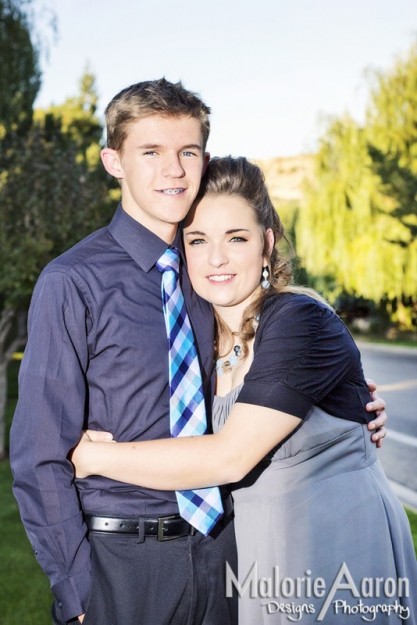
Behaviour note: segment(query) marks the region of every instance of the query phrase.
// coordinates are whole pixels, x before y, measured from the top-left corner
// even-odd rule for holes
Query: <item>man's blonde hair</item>
[[[203,149],[205,149],[210,131],[210,122],[209,118],[210,108],[194,93],[185,89],[181,82],[172,83],[163,78],[158,80],[140,82],[132,85],[119,92],[110,102],[105,110],[105,115],[107,131],[107,147],[117,150],[121,149],[126,138],[128,125],[132,122],[154,114],[168,117],[177,117],[186,116],[194,118],[200,121],[203,140]]]

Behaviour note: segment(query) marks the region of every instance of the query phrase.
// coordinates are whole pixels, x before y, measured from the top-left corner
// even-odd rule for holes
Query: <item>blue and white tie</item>
[[[179,251],[174,248],[168,248],[155,265],[162,274],[161,288],[164,314],[169,347],[170,420],[170,430],[173,437],[201,435],[206,432],[207,424],[201,373],[192,330],[179,280]],[[176,491],[177,500],[181,516],[197,529],[205,535],[209,533],[224,512],[218,487],[211,487],[193,490]]]

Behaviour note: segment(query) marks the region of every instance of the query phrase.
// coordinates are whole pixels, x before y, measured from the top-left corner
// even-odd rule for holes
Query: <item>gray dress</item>
[[[233,490],[239,568],[238,573],[239,589],[236,578],[231,583],[240,593],[239,625],[275,625],[294,622],[309,624],[320,622],[330,625],[356,625],[369,621],[381,625],[397,623],[417,625],[417,568],[408,520],[400,504],[391,489],[377,457],[376,448],[365,425],[333,416],[314,406],[298,429]],[[213,415],[214,430],[220,429],[240,391],[240,386],[225,397],[215,397]]]

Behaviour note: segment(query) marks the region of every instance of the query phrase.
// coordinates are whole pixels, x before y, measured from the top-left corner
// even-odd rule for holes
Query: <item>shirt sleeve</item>
[[[38,562],[49,577],[52,591],[62,612],[62,620],[66,621],[84,612],[91,584],[90,549],[74,483],[72,466],[67,457],[70,450],[78,441],[83,427],[87,400],[85,374],[88,360],[87,336],[88,310],[85,300],[73,279],[62,270],[45,270],[35,288],[29,313],[28,341],[19,374],[19,398],[12,425],[10,442],[11,464],[14,480],[13,490],[18,503],[22,520]]]
[[[343,323],[331,309],[308,296],[287,294],[275,297],[267,304],[261,318],[254,346],[254,358],[237,401],[267,407],[299,417],[304,419],[312,406],[316,405],[352,373],[353,353],[349,342],[346,338],[347,332]]]

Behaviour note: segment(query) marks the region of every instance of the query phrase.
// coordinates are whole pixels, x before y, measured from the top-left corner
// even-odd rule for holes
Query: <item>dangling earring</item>
[[[270,273],[268,265],[263,267],[262,276],[261,287],[264,289],[268,289],[271,285],[269,279],[269,277]]]

